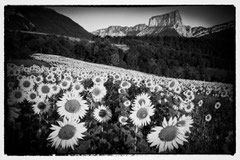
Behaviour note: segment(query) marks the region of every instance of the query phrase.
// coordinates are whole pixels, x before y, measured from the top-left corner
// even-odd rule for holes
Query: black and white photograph
[[[236,153],[236,78],[236,8],[235,4],[179,5],[146,5],[67,5],[5,4],[4,9],[4,68],[4,113],[3,140],[4,146],[3,151],[5,156],[49,156],[56,155],[60,156],[113,155],[158,155],[222,155],[233,157]]]

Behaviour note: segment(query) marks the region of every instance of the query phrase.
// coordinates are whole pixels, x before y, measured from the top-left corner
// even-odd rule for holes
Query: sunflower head
[[[32,106],[32,107],[35,114],[42,114],[48,112],[50,108],[50,103],[46,100],[37,99],[39,100],[35,102],[37,103]]]
[[[112,115],[111,110],[107,107],[103,105],[99,106],[99,107],[94,109],[93,115],[95,119],[99,122],[105,122],[111,119]]]
[[[80,105],[79,101],[72,99],[74,100],[67,100],[66,104],[65,102],[65,107],[66,111],[68,111],[70,113],[75,113],[79,111],[81,107],[81,103]]]
[[[107,111],[104,109],[102,109],[100,110],[98,115],[103,118],[107,115]]]
[[[70,147],[73,149],[74,149],[74,145],[77,145],[78,143],[78,139],[84,139],[82,138],[86,135],[82,134],[87,130],[84,123],[79,123],[79,120],[73,119],[68,119],[64,118],[63,121],[58,121],[56,122],[60,125],[52,125],[52,127],[50,129],[54,131],[49,135],[48,140],[50,140],[52,142],[52,146],[56,146],[55,147],[56,150],[59,146],[60,147],[63,149]]]
[[[139,119],[143,119],[147,117],[148,113],[148,110],[145,108],[140,108],[137,112],[137,116]]]
[[[79,96],[79,94],[75,92],[65,92],[63,96],[60,101],[57,102],[58,109],[58,113],[62,116],[66,117],[67,118],[71,118],[78,119],[79,117],[82,118],[86,115],[87,111],[85,111],[89,109],[89,108],[87,104],[86,105],[87,101],[82,98],[84,97]]]
[[[68,124],[64,126],[59,130],[58,136],[60,139],[67,140],[72,139],[70,138],[74,137],[76,130],[76,128],[72,125]]]
[[[43,102],[39,102],[41,103],[38,103],[37,107],[41,110],[43,110],[48,106]]]
[[[209,114],[205,116],[205,120],[208,122],[211,121],[212,117],[211,114]]]
[[[92,92],[93,96],[99,96],[101,92],[100,88],[97,88],[97,87],[93,89]]]
[[[26,93],[21,89],[17,88],[15,89],[10,93],[10,97],[9,97],[11,101],[18,103],[20,103],[24,101],[26,97]]]
[[[158,136],[160,140],[168,142],[169,141],[171,141],[175,139],[177,135],[178,131],[177,127],[173,126],[168,126],[164,128],[160,131],[162,132],[159,132]]]

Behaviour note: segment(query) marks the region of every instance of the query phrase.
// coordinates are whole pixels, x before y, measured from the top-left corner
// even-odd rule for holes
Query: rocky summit
[[[187,26],[182,23],[182,19],[179,11],[177,10],[161,15],[157,15],[150,18],[149,17],[149,21],[148,25],[144,24],[139,24],[132,27],[123,26],[111,26],[107,28],[97,30],[91,33],[102,37],[109,36],[143,36],[147,35],[158,36],[172,36],[193,37],[198,37],[205,36],[205,35],[229,28],[234,27],[234,22],[229,22],[215,26],[209,28],[205,28],[201,26],[195,27]]]
[[[149,27],[156,26],[161,26],[159,27],[165,26],[172,27],[176,25],[181,25],[182,23],[182,19],[178,10],[175,10],[175,11],[165,14],[151,17],[149,20]]]

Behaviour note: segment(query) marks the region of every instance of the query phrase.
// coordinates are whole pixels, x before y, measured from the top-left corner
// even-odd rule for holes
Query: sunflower
[[[70,82],[71,84],[73,80],[73,79],[70,73],[69,75],[64,77],[64,79]]]
[[[54,84],[50,87],[52,87],[52,94],[55,95],[59,93],[61,89],[58,84]]]
[[[220,102],[216,102],[215,105],[215,109],[219,109],[221,107],[221,103]]]
[[[154,87],[154,91],[156,92],[163,91],[163,90],[162,86],[158,85],[157,83]]]
[[[45,79],[49,82],[54,80],[52,79],[56,79],[55,78],[53,73],[49,73],[46,77]]]
[[[207,122],[211,121],[212,117],[211,114],[207,114],[205,117],[205,119]]]
[[[94,118],[99,122],[106,122],[111,119],[112,115],[111,110],[107,107],[103,105],[99,106],[99,107],[94,109],[93,114]]]
[[[150,97],[147,93],[143,93],[141,94],[136,96],[136,98],[134,100],[133,105],[142,105],[147,104],[151,105],[151,102]]]
[[[125,107],[129,107],[131,105],[131,101],[129,100],[125,100],[127,101],[123,101],[125,102],[123,103]]]
[[[187,98],[188,99],[191,101],[192,100],[195,98],[193,91],[189,90],[188,90],[183,93]]]
[[[181,86],[179,84],[178,86],[174,88],[174,92],[178,94],[180,94],[182,89],[181,90]]]
[[[52,83],[55,83],[57,81],[55,77],[52,78]]]
[[[180,85],[179,84],[176,80],[172,80],[168,83],[167,88],[168,86],[169,90],[173,90]]]
[[[70,88],[71,84],[71,82],[65,79],[63,79],[60,83],[60,88],[64,90],[66,90]]]
[[[47,99],[46,100],[42,100],[36,101],[36,102],[33,106],[32,104],[32,108],[35,114],[43,114],[48,112],[51,106]]]
[[[9,90],[12,90],[15,84],[13,83],[15,82],[10,81],[10,83],[9,81],[7,85]]]
[[[175,118],[173,118],[171,117],[167,123],[165,116],[164,118],[164,121],[162,122],[162,126],[157,126],[153,128],[152,127],[152,132],[147,135],[147,139],[148,143],[151,143],[150,147],[156,146],[157,148],[158,146],[158,151],[161,152],[168,150],[170,151],[177,147],[178,150],[178,144],[183,145],[183,142],[189,142],[185,139],[188,138],[184,135],[183,131],[176,126],[177,120],[176,116]]]
[[[223,91],[222,91],[220,95],[222,96],[220,97],[224,97],[223,98],[228,96],[228,92],[225,90]]]
[[[26,77],[27,78],[22,78],[19,82],[19,84],[20,88],[24,90],[25,91],[29,91],[33,89],[34,85],[34,81],[30,78]]]
[[[100,85],[94,85],[90,90],[90,91],[95,102],[100,102],[105,96],[107,92],[106,88],[104,87],[106,86]]]
[[[205,92],[207,96],[208,95],[211,94],[212,90],[210,89],[209,89]]]
[[[52,95],[52,85],[48,83],[43,83],[39,84],[39,85],[37,89],[38,93],[41,97],[51,97]]]
[[[75,82],[74,84],[73,82],[72,91],[75,92],[76,92],[80,93],[84,91],[84,87],[81,83],[77,82]]]
[[[123,125],[126,125],[127,123],[128,117],[124,116],[120,116],[119,118],[119,122]]]
[[[131,83],[130,83],[127,81],[123,81],[120,83],[120,87],[125,89],[129,89],[131,87]]]
[[[194,108],[194,104],[192,102],[188,103],[188,104],[184,106],[184,110],[188,113],[190,113]]]
[[[150,80],[145,82],[145,86],[148,88],[150,88],[154,86],[154,83]]]
[[[118,91],[119,94],[126,94],[127,93],[126,89],[122,88],[119,88]]]
[[[32,76],[31,74],[29,78],[34,82],[35,82],[36,76],[32,74]]]
[[[151,121],[150,116],[154,115],[154,109],[152,105],[150,104],[152,103],[144,103],[141,105],[135,105],[132,109],[134,110],[132,111],[131,112],[130,117],[134,124],[135,125],[141,127],[139,126],[144,126],[150,123]]]
[[[198,106],[201,107],[203,104],[203,100],[201,100],[198,102]]]
[[[15,72],[16,68],[15,66],[7,66],[7,75],[8,77],[13,76],[15,76]]]
[[[113,78],[116,82],[117,81],[122,79],[121,74],[117,73],[116,72],[113,76]]]
[[[86,128],[84,123],[79,123],[79,120],[73,119],[74,120],[70,119],[68,120],[64,118],[63,122],[59,121],[57,121],[59,125],[52,125],[52,127],[50,129],[54,131],[49,135],[48,140],[50,140],[52,143],[52,147],[55,147],[56,150],[58,147],[62,147],[60,148],[63,149],[70,147],[73,149],[74,149],[74,145],[77,145],[78,143],[78,139],[83,139],[84,136],[86,136],[82,134],[87,131],[87,128]]]
[[[59,108],[58,107],[58,111],[59,115],[63,116],[67,118],[71,118],[78,119],[80,116],[81,120],[86,114],[89,107],[86,103],[88,102],[84,100],[83,99],[78,93],[72,92],[66,92],[61,99],[56,103]]]
[[[180,117],[176,124],[177,127],[181,128],[184,133],[188,132],[191,133],[190,128],[191,126],[192,128],[193,120],[191,116],[188,116],[182,115],[182,117]]]
[[[12,93],[11,91],[9,97],[10,101],[18,103],[20,103],[24,101],[26,97],[26,92],[25,92],[21,89],[19,87],[17,88],[13,90],[12,89]]]
[[[103,77],[99,76],[94,76],[96,77],[92,78],[93,83],[96,85],[103,85],[104,83]]]
[[[57,67],[53,66],[49,69],[54,73],[57,73],[59,70]]]
[[[38,84],[43,82],[43,78],[44,79],[42,75],[38,75],[35,79],[34,82]]]
[[[36,91],[32,90],[28,92],[27,95],[26,100],[29,102],[35,102],[41,99],[39,95],[38,95]]]

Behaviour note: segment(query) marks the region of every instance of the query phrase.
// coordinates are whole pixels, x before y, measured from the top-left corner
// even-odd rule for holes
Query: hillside
[[[6,7],[5,8],[5,29],[17,30],[34,31],[54,34],[74,37],[85,38],[90,39],[92,36],[92,34],[88,32],[81,26],[69,18],[52,10],[45,7],[35,6],[8,6]]]

